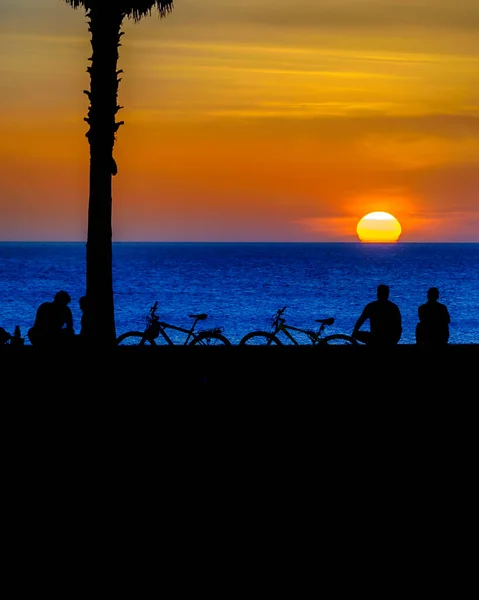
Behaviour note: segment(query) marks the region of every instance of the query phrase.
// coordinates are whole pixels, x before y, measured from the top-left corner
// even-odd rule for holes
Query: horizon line
[[[208,240],[113,240],[111,244],[211,244],[342,244],[346,245],[349,244],[369,246],[382,246],[386,245],[390,246],[420,244],[479,244],[479,241],[469,241],[465,240],[459,241],[426,241],[366,242],[358,240],[354,241],[303,241],[259,240],[251,241],[233,240],[216,240],[214,241]],[[0,240],[0,244],[87,244],[86,240]]]

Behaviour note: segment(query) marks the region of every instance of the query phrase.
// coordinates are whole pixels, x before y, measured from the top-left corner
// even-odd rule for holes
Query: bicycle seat
[[[327,325],[329,326],[333,324],[335,319],[331,317],[332,318],[322,319],[316,319],[315,322],[318,322],[322,324]]]
[[[205,313],[201,313],[199,314],[190,314],[189,317],[192,318],[199,320],[204,320],[207,318],[207,314]]]

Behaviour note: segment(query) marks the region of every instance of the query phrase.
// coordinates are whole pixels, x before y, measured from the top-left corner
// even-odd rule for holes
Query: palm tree
[[[87,241],[86,248],[86,293],[90,310],[88,314],[90,337],[88,341],[104,347],[113,345],[116,337],[114,312],[112,268],[112,176],[117,174],[117,168],[113,155],[116,133],[124,121],[116,122],[116,115],[121,108],[117,102],[120,71],[118,67],[120,41],[123,34],[121,30],[124,19],[129,18],[138,21],[156,9],[160,17],[164,17],[173,10],[173,0],[64,0],[75,9],[84,7],[89,23],[92,50],[91,63],[87,70],[90,76],[90,91],[84,90],[90,101],[88,115],[85,119],[89,126],[86,136],[90,146],[90,170]]]

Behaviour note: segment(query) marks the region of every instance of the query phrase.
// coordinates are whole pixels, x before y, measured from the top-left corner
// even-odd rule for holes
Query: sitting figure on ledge
[[[65,291],[61,290],[56,293],[53,301],[43,303],[38,307],[34,324],[28,331],[28,336],[33,346],[44,347],[62,347],[67,343],[71,343],[74,338],[74,333],[72,313],[68,305],[71,300],[70,295]]]
[[[390,286],[383,284],[379,284],[377,288],[377,299],[368,303],[356,322],[352,333],[352,337],[370,346],[381,348],[394,346],[398,344],[402,334],[402,319],[399,307],[389,299]],[[369,331],[360,331],[360,327],[369,319]]]
[[[439,291],[437,287],[430,287],[427,293],[427,302],[418,307],[418,315],[419,321],[416,327],[416,343],[420,345],[437,347],[447,345],[449,338],[449,334],[450,314],[445,304],[439,302]]]

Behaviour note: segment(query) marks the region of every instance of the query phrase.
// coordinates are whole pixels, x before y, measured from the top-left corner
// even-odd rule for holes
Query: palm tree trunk
[[[121,123],[117,124],[115,120],[116,114],[120,108],[117,104],[117,98],[119,82],[117,68],[123,16],[116,9],[95,7],[88,12],[92,51],[91,65],[88,69],[90,76],[90,92],[85,91],[90,100],[87,122],[90,130],[86,133],[90,146],[90,191],[88,213],[88,229],[86,251],[86,292],[91,310],[88,316],[91,330],[91,338],[88,342],[94,342],[96,346],[112,346],[116,337],[115,326],[112,269],[112,175],[116,174],[116,167],[113,157],[113,150],[116,132]]]

